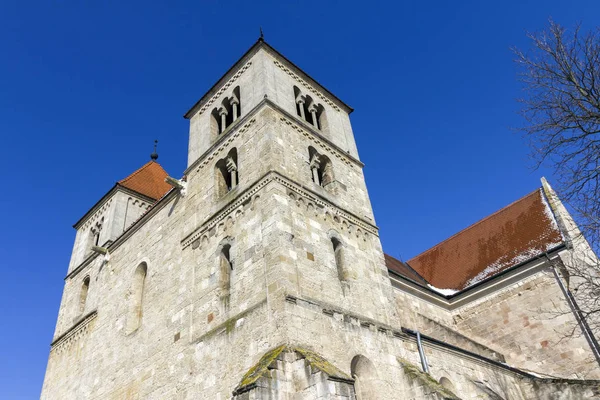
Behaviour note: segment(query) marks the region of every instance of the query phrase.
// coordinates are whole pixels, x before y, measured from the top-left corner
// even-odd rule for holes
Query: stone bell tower
[[[144,187],[161,186],[149,208],[129,219],[119,218],[121,230],[101,244],[110,258],[75,250],[67,278],[41,398],[199,398],[280,398],[302,392],[307,400],[315,390],[342,398],[355,398],[350,363],[364,345],[342,326],[366,329],[376,320],[387,326],[395,321],[394,300],[349,117],[352,109],[261,39],[184,115],[190,122],[188,166],[181,180],[153,173],[148,180],[134,174]],[[275,359],[281,363],[278,379],[264,380]],[[345,321],[340,328],[331,321]],[[165,179],[173,188],[165,189]]]
[[[324,359],[337,360],[347,349],[340,332],[324,337],[326,320],[319,326],[309,323],[315,319],[305,316],[315,310],[346,310],[390,324],[395,319],[394,302],[381,247],[349,117],[352,109],[263,41],[259,40],[213,88],[185,114],[191,122],[187,176],[190,199],[198,210],[181,243],[183,258],[194,264],[201,264],[196,275],[197,285],[208,291],[192,300],[201,316],[193,319],[192,342],[206,344],[204,356],[213,361],[212,368],[217,369],[219,361],[210,355],[216,346],[254,354],[249,358],[231,354],[229,376],[237,376],[238,394],[251,392],[250,385],[241,378],[240,372],[248,370],[264,353],[284,344],[292,360],[305,360],[303,350],[319,348]]]

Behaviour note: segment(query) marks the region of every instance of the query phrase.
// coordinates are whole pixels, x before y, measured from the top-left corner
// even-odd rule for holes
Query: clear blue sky
[[[3,280],[0,296],[0,344],[0,399],[33,399],[39,396],[75,231],[71,227],[111,186],[147,161],[155,138],[159,139],[159,161],[172,175],[180,176],[186,165],[188,126],[182,115],[256,40],[262,25],[268,42],[356,110],[351,117],[385,251],[397,257],[410,258],[479,219],[539,187],[539,178],[550,171],[531,171],[525,140],[510,129],[521,124],[515,99],[521,95],[510,46],[528,46],[524,34],[544,27],[549,16],[568,27],[581,20],[587,28],[600,20],[600,4],[596,1],[518,1],[400,2],[308,1],[250,2],[225,1],[163,2],[30,2],[6,0],[0,3],[0,169],[5,177],[0,204],[0,264]]]

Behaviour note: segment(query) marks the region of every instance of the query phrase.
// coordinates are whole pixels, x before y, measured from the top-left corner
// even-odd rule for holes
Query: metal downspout
[[[568,288],[565,287],[558,273],[556,266],[553,265],[549,257],[545,255],[551,265],[554,276],[569,305],[569,306],[575,317],[598,363],[600,366],[600,350],[597,342],[591,330],[578,306],[574,297]]]
[[[424,353],[423,347],[422,345],[421,336],[419,331],[416,331],[417,343],[420,357],[423,371],[429,374],[429,369],[426,357]]]

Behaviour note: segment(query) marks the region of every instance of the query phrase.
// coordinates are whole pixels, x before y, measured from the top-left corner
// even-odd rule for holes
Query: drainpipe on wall
[[[429,370],[426,357],[424,353],[423,347],[422,345],[421,336],[419,331],[416,331],[417,343],[420,357],[423,371],[429,374]]]
[[[560,288],[584,335],[593,353],[598,364],[600,365],[600,347],[587,322],[577,304],[576,300],[571,292],[564,284],[558,272],[556,267],[552,262],[546,252],[545,255],[552,269],[555,278]]]

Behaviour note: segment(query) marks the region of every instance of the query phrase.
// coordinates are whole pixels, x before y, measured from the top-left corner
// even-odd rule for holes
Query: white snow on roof
[[[445,296],[450,296],[455,294],[459,291],[458,290],[450,289],[441,289],[434,286],[430,284],[427,284],[428,287],[433,290]]]
[[[543,191],[543,189],[540,189],[540,194],[542,202],[544,206],[544,212],[547,217],[551,222],[552,227],[559,232],[564,241],[566,239],[563,234],[562,230],[559,227],[554,214],[551,208]]]
[[[471,286],[483,280],[508,267],[514,266],[518,264],[526,261],[546,251],[548,251],[556,247],[562,243],[562,241],[547,243],[545,249],[540,249],[533,247],[525,250],[511,259],[507,260],[500,259],[487,267],[474,277],[469,280],[465,285],[464,288]],[[544,206],[544,212],[554,230],[561,232],[556,221],[553,213],[541,189],[540,190],[540,196]]]

